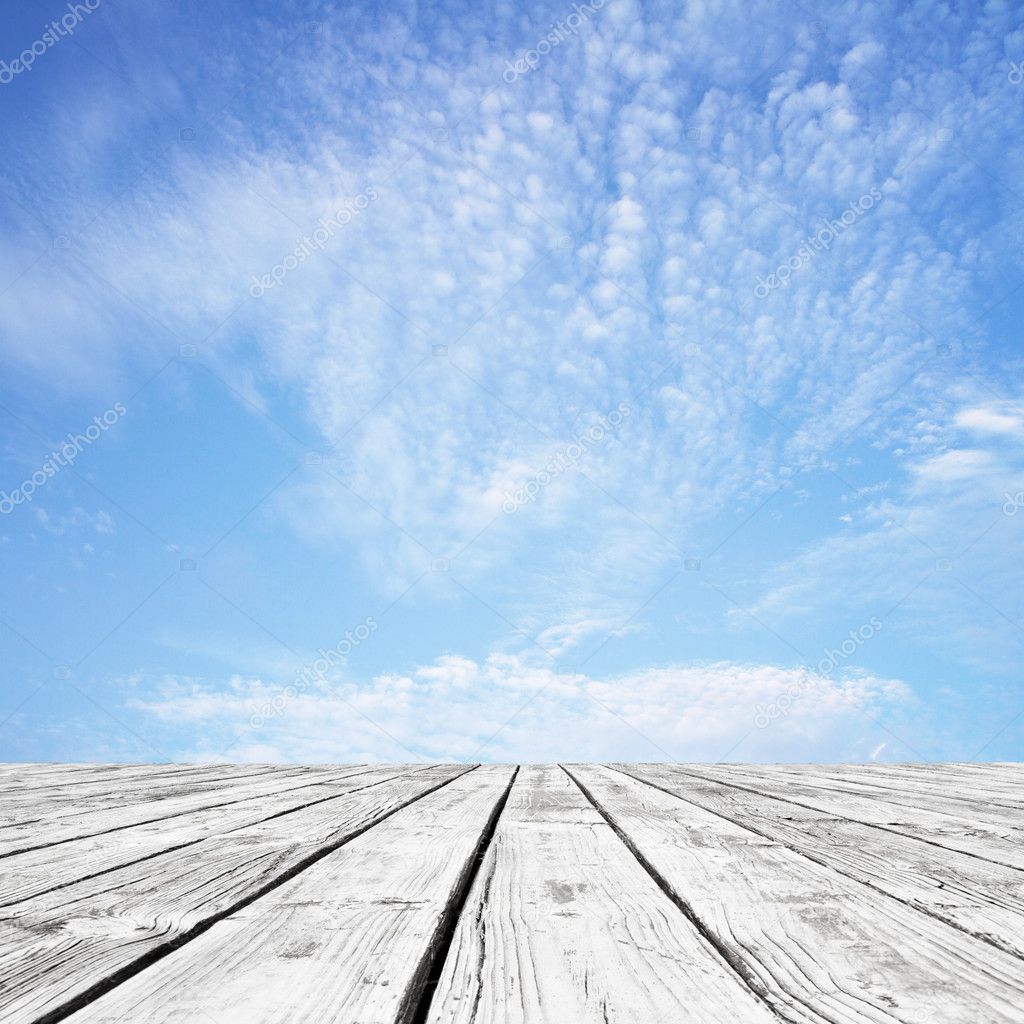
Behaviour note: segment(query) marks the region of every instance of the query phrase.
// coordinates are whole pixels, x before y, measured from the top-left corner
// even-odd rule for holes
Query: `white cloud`
[[[285,702],[282,711],[255,730],[247,725],[254,709],[278,696],[280,689],[258,678],[233,677],[224,685],[204,686],[194,680],[163,680],[155,697],[132,696],[128,707],[164,724],[187,728],[193,740],[174,754],[191,760],[216,755],[229,746],[232,759],[320,762],[358,759],[407,760],[415,754],[428,759],[546,761],[565,759],[698,760],[722,758],[760,760],[864,757],[880,738],[874,718],[911,707],[914,700],[906,684],[855,671],[828,678],[812,676],[807,670],[725,663],[667,667],[601,678],[540,668],[515,655],[493,654],[482,662],[449,655],[407,674],[381,674],[365,685],[348,683],[308,690]],[[755,723],[758,705],[769,705],[788,692],[798,694],[787,713],[759,729]]]
[[[115,522],[109,513],[102,509],[91,512],[79,506],[74,506],[66,513],[53,514],[43,507],[37,507],[34,511],[35,519],[45,531],[60,537],[74,529],[90,529],[99,534],[112,534],[116,533]]]
[[[916,473],[926,481],[942,483],[964,480],[984,475],[992,469],[994,462],[993,456],[989,452],[978,449],[960,449],[945,452],[928,459],[914,467]]]
[[[62,254],[48,251],[60,227],[19,221],[0,252],[4,266],[45,247],[47,257],[0,299],[0,336],[10,362],[56,387],[140,367],[190,342],[258,406],[268,394],[298,393],[335,476],[296,478],[274,500],[283,521],[310,543],[358,552],[368,589],[397,594],[438,557],[523,629],[562,652],[630,617],[685,555],[703,553],[741,516],[799,473],[838,467],[837,447],[875,444],[885,500],[862,489],[833,534],[798,540],[763,565],[746,608],[792,616],[847,600],[850,579],[858,602],[901,597],[935,560],[945,536],[974,539],[1013,481],[1015,464],[955,431],[1006,439],[1020,433],[1019,406],[987,403],[963,386],[960,357],[984,361],[974,299],[992,271],[983,254],[998,253],[1004,278],[1021,260],[1001,239],[1003,211],[960,199],[988,178],[960,155],[1005,137],[1005,82],[978,69],[1002,66],[1001,14],[944,68],[925,52],[898,52],[899,32],[915,39],[917,14],[904,12],[890,42],[872,11],[829,15],[827,46],[799,11],[789,20],[770,5],[695,4],[655,9],[615,0],[539,70],[505,87],[499,54],[515,55],[536,27],[473,10],[449,22],[428,59],[422,41],[397,13],[383,30],[327,20],[313,61],[299,52],[287,73],[253,89],[250,104],[210,125],[201,150],[178,146],[111,204],[108,184],[79,173],[79,160],[105,145],[123,99],[96,111],[80,144],[63,134],[54,179],[79,183],[63,204],[105,213]],[[623,401],[634,408],[622,430],[513,516],[500,516],[502,493],[541,467],[587,418]],[[371,185],[381,197],[263,299],[248,297],[249,276],[267,271],[330,211]],[[816,226],[877,185],[884,199],[776,293],[755,299],[755,279],[786,261]],[[1012,559],[987,541],[972,549],[997,576]],[[282,109],[317,112],[283,131],[274,119]],[[1019,166],[1020,142],[1008,138],[1007,166]],[[936,137],[937,126],[954,132],[958,151]],[[231,76],[219,57],[206,74]]]
[[[975,433],[1017,436],[1024,436],[1024,415],[1016,411],[1001,411],[988,406],[980,406],[960,411],[954,420],[957,426]]]

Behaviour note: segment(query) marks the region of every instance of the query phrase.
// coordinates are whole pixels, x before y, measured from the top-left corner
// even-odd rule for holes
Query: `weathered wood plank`
[[[1019,870],[1024,870],[1024,847],[1020,828],[1001,828],[987,823],[972,823],[939,811],[845,793],[838,793],[802,783],[797,776],[781,780],[753,767],[701,765],[680,767],[676,770],[743,787],[758,794],[777,796],[810,809],[822,811],[881,828]]]
[[[96,781],[104,777],[110,778],[111,774],[137,769],[140,774],[153,774],[177,767],[169,763],[140,765],[55,764],[7,764],[0,779],[4,792],[19,791],[24,788],[44,787],[55,784],[83,781]]]
[[[512,777],[512,767],[482,767],[403,810],[241,910],[219,921],[208,931],[70,1017],[69,1024],[172,1024],[181,1020],[280,1024],[284,1022],[384,1024],[408,1020],[425,982],[432,948],[436,947],[451,899],[470,870],[477,846]]]
[[[667,771],[649,766],[612,765],[618,771],[660,787],[682,799],[721,816],[773,842],[777,842],[813,860],[993,944],[1024,959],[1024,875],[1020,872],[819,811],[810,810],[775,797],[760,796],[696,776],[672,777]]]
[[[1019,1022],[1024,999],[1024,971],[1016,958],[800,856],[789,849],[689,803],[604,767],[569,768],[587,789],[612,823],[720,942],[733,953],[757,981],[778,1013],[787,1019],[808,1022],[915,1022],[927,1006],[927,1019],[938,1024]]]
[[[928,765],[892,765],[880,766],[866,765],[808,766],[816,777],[834,777],[855,780],[878,788],[904,793],[923,791],[940,798],[973,803],[980,800],[1000,806],[1024,808],[1024,797],[1019,786],[1022,780],[999,772],[969,770],[972,766]]]
[[[560,769],[523,769],[476,880],[430,1010],[432,1024],[464,1022],[768,1020],[812,1024],[1024,1021],[1024,769],[1019,765],[635,766],[569,768],[604,806],[639,860]],[[26,1024],[77,1011],[71,1020],[172,1021],[405,1021],[441,919],[442,893],[453,893],[466,848],[486,833],[489,796],[470,775],[395,813],[404,804],[462,769],[411,767],[179,766],[165,765],[0,765],[0,812],[15,819],[0,835],[57,834],[59,844],[0,856],[0,1020]],[[68,838],[97,820],[116,830]]]
[[[679,908],[663,893],[560,768],[522,768],[460,922],[428,1016],[430,1024],[549,1024],[685,1022],[713,1024],[729,1021],[769,1024],[777,1019],[701,935]]]
[[[27,793],[42,793],[46,791],[60,791],[70,786],[83,787],[108,786],[112,784],[132,783],[174,778],[183,779],[201,779],[230,778],[262,772],[269,772],[308,766],[246,763],[232,765],[224,764],[152,763],[154,764],[121,766],[107,764],[86,766],[77,769],[59,770],[55,768],[44,775],[36,775],[30,780],[16,780],[12,777],[0,775],[0,791],[5,792],[16,784]]]
[[[197,773],[210,773],[214,767],[221,768],[225,766],[210,766],[160,763],[154,764],[126,766],[110,765],[31,765],[0,764],[0,794],[33,792],[70,786],[93,785],[102,782],[109,783],[114,780],[154,778],[161,775]]]
[[[129,976],[148,961],[283,882],[295,873],[404,806],[470,770],[462,765],[435,767],[202,841],[46,894],[5,910],[0,917],[0,1017],[11,1024],[33,1021],[45,1015],[59,1013],[109,983]]]
[[[278,791],[224,806],[215,806],[168,819],[162,819],[87,838],[72,840],[57,847],[46,847],[10,856],[0,861],[0,908],[12,906],[39,895],[165,852],[199,842],[210,836],[219,835],[304,807],[421,770],[410,766],[395,765],[377,769],[339,770],[334,777],[325,771],[323,781],[281,786]]]
[[[310,776],[311,770],[297,767],[273,769],[267,766],[242,773],[228,773],[221,771],[198,775],[176,771],[153,776],[124,779],[117,776],[76,784],[60,784],[16,794],[0,795],[0,838],[12,827],[44,820],[50,825],[65,824],[73,828],[89,814],[104,810],[152,803],[174,797],[202,796],[235,789],[244,781],[274,780]]]
[[[806,769],[771,766],[764,770],[766,775],[781,782],[797,779],[802,784],[837,792],[877,799],[893,805],[919,807],[975,823],[985,821],[1002,828],[1020,828],[1024,823],[1021,807],[1003,803],[985,794],[970,790],[961,781],[958,793],[951,782],[933,786],[925,780],[911,782],[880,766],[866,775],[845,769],[810,766]],[[1006,792],[1012,792],[1014,787],[1008,786]]]
[[[187,787],[185,794],[139,803],[131,802],[123,806],[112,805],[95,810],[86,810],[79,814],[59,815],[51,821],[47,815],[37,822],[14,824],[0,830],[0,858],[53,845],[114,832],[134,825],[172,818],[206,808],[223,807],[271,795],[286,788],[316,785],[317,777],[301,770],[288,773],[261,775],[253,779],[243,778],[233,783],[222,783],[210,790],[198,786],[196,792]],[[360,771],[360,769],[339,769],[339,773]]]

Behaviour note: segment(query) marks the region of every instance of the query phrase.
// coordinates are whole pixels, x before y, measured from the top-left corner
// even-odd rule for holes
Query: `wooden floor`
[[[973,1024],[1024,1020],[1024,765],[788,766],[627,765],[501,766],[103,766],[0,765],[0,1018],[3,1022],[289,1024],[405,1022],[507,1024],[793,1022],[797,1024]]]

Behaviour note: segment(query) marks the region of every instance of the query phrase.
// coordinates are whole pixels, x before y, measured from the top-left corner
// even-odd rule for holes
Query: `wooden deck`
[[[76,1024],[318,1024],[465,1023],[798,1024],[976,1024],[1024,1020],[1024,765],[929,765],[893,766],[554,765],[550,766],[176,766],[0,765],[0,1020],[12,1024],[66,1020]]]

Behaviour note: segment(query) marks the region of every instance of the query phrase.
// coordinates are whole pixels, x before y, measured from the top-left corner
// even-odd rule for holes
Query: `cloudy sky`
[[[39,0],[5,12],[0,59],[0,215],[0,554],[0,757],[10,760],[817,760],[1018,759],[1023,755],[1024,261],[1024,29],[1017,5],[729,3],[338,4]]]

